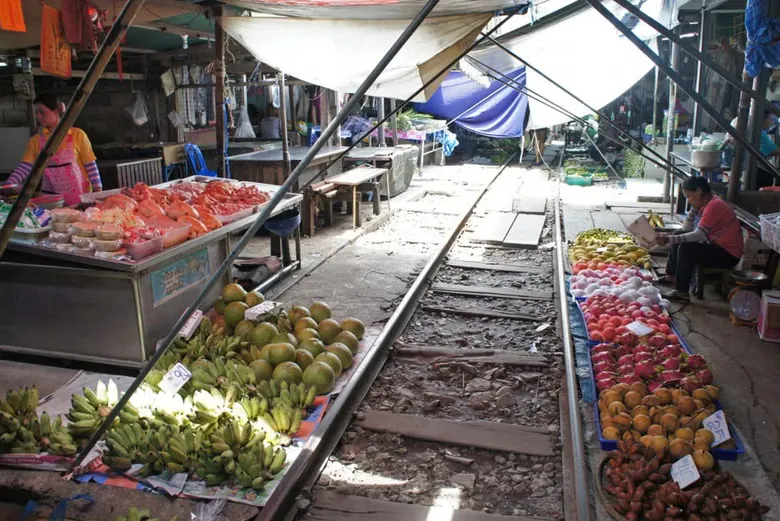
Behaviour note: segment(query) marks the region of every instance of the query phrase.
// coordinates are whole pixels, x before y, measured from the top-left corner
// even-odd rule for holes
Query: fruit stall
[[[210,310],[186,325],[133,394],[101,440],[73,472],[73,480],[136,490],[152,490],[169,496],[212,499],[220,498],[256,506],[263,506],[294,459],[301,456],[301,449],[321,420],[332,397],[341,391],[364,357],[372,338],[358,318],[340,317],[324,301],[286,308],[280,303],[264,301],[264,296],[233,283],[225,285]],[[52,471],[69,471],[79,450],[87,448],[89,440],[131,384],[133,379],[85,373],[48,397],[40,397],[34,386],[11,390],[0,401],[0,465]]]
[[[4,335],[0,350],[140,367],[156,349],[158,340],[164,337],[208,279],[226,258],[230,250],[230,236],[249,228],[259,210],[279,187],[272,185],[192,177],[151,187],[143,185],[85,195],[79,208],[29,209],[17,229],[0,266],[0,283],[4,288],[4,298],[0,300],[0,329]],[[286,194],[271,216],[301,205],[302,195]]]
[[[630,235],[602,229],[592,229],[579,234],[568,247],[570,267],[569,285],[571,330],[574,338],[578,374],[583,400],[593,406],[592,423],[603,457],[594,477],[594,485],[602,506],[613,519],[631,521],[645,520],[688,519],[704,520],[729,519],[759,520],[767,510],[724,467],[727,461],[737,461],[745,454],[745,448],[719,401],[721,391],[707,359],[692,350],[676,327],[669,311],[670,305],[654,284],[653,262],[647,251],[639,246]]]

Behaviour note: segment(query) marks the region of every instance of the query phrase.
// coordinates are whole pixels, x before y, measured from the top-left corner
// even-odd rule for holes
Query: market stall
[[[285,181],[283,156],[281,149],[274,149],[233,156],[229,158],[232,178],[239,180],[281,185]],[[298,186],[302,186],[315,177],[325,165],[334,160],[346,148],[340,147],[323,147],[301,174],[298,180]],[[291,168],[295,169],[309,151],[309,147],[291,147],[289,151]],[[341,172],[341,165],[337,162],[330,168],[328,173],[332,175]]]
[[[411,145],[399,145],[391,147],[362,147],[354,148],[343,160],[344,165],[350,165],[369,164],[376,168],[387,168],[389,177],[389,195],[384,187],[380,186],[381,194],[390,197],[394,197],[406,191],[416,170],[418,153],[415,147]]]
[[[59,222],[53,222],[35,233],[20,229],[12,240],[0,266],[0,283],[5,288],[0,304],[0,330],[3,334],[2,350],[15,352],[134,366],[142,365],[154,352],[158,341],[171,327],[230,252],[230,236],[248,228],[255,218],[254,214],[279,187],[272,185],[232,182],[234,186],[243,185],[262,196],[251,203],[213,208],[231,213],[216,216],[220,222],[209,222],[210,229],[198,229],[202,225],[186,216],[179,217],[170,228],[163,228],[164,216],[133,216],[160,226],[161,233],[120,224],[104,222],[112,237],[124,226],[124,237],[106,240],[84,236],[104,226],[98,220],[134,218],[120,210],[107,208],[112,197],[120,195],[120,189],[99,194],[104,204],[102,214],[93,221],[86,218],[91,209],[78,216],[69,228],[78,227],[78,231],[62,233],[51,230],[52,226],[62,229]],[[193,177],[152,187],[158,194],[182,193],[186,190],[204,190],[206,178]],[[300,206],[302,196],[287,193],[272,215]],[[95,248],[108,250],[112,242],[120,250],[94,252]],[[133,229],[147,236],[132,237]]]

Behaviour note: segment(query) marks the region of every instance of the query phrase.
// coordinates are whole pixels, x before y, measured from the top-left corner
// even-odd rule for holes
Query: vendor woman
[[[683,182],[682,189],[684,195],[692,207],[687,216],[681,231],[671,235],[660,234],[655,242],[662,246],[670,243],[671,247],[666,269],[668,277],[674,284],[674,290],[664,296],[670,299],[685,300],[689,298],[691,282],[696,267],[730,269],[739,262],[744,250],[744,244],[741,226],[733,210],[726,202],[714,195],[708,182],[705,177],[689,177]]]
[[[65,205],[70,206],[80,203],[80,195],[87,192],[102,190],[102,185],[91,144],[84,130],[72,127],[61,143],[57,152],[50,157],[44,172],[41,187],[42,192],[62,194],[65,199]],[[39,130],[27,143],[22,159],[5,184],[14,185],[19,189],[32,170],[32,166],[50,135],[59,122],[65,110],[65,106],[54,95],[44,94],[34,100],[35,114]]]

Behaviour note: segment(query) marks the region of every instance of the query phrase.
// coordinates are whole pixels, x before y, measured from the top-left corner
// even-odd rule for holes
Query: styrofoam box
[[[761,339],[768,342],[780,343],[780,291],[772,291],[768,290],[762,292],[761,302],[757,324],[758,333]]]

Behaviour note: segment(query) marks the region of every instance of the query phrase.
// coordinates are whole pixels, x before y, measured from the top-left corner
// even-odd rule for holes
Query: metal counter
[[[0,267],[0,350],[19,353],[128,366],[140,366],[154,353],[158,340],[164,337],[228,254],[230,235],[246,230],[258,215],[254,214],[198,238],[193,239],[137,262],[105,260],[41,247],[30,240],[12,239]],[[288,193],[271,216],[301,205],[302,195]],[[207,302],[217,299],[221,290],[218,285]],[[229,272],[223,282],[228,283]]]

